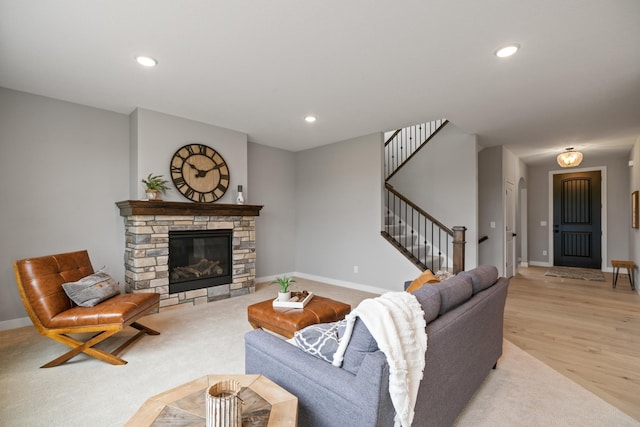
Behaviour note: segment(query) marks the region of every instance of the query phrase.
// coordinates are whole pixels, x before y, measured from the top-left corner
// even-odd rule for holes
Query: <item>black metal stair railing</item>
[[[444,119],[437,120],[412,126],[397,130],[389,137],[385,143],[385,147],[384,160],[385,158],[384,170],[385,180],[389,179],[405,164],[428,142],[445,126],[448,124],[448,120]]]
[[[434,272],[439,270],[457,273],[464,270],[464,236],[466,228],[461,226],[450,228],[441,223],[397,191],[389,183],[385,184],[384,199],[387,210],[387,218],[381,235],[391,243],[411,261],[422,270],[429,269]]]

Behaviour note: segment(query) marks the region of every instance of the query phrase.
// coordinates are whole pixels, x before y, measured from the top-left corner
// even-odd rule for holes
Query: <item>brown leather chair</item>
[[[14,271],[22,300],[28,314],[39,333],[71,347],[69,351],[41,367],[45,368],[60,365],[81,352],[114,365],[122,365],[128,363],[116,355],[145,334],[156,335],[160,333],[135,322],[136,320],[159,307],[159,295],[154,293],[121,294],[108,299],[92,307],[84,307],[76,306],[63,290],[62,283],[73,282],[94,273],[87,251],[79,251],[20,260],[14,263]],[[140,331],[111,353],[93,347],[126,327],[131,326]],[[94,333],[87,341],[82,341],[68,334]]]

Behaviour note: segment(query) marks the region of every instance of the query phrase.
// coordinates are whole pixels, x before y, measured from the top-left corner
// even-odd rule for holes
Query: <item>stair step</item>
[[[397,235],[401,235],[405,234],[405,231],[406,227],[404,224],[398,225],[391,225],[389,224],[385,226],[385,230],[390,234],[394,236]]]

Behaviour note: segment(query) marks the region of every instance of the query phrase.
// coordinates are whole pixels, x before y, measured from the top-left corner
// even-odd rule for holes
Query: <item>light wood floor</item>
[[[611,287],[611,274],[605,273],[606,282],[578,280],[544,276],[546,268],[540,267],[520,268],[519,273],[511,279],[505,311],[505,338],[564,375],[636,419],[640,420],[640,295],[631,290],[627,276],[619,276],[616,290]]]

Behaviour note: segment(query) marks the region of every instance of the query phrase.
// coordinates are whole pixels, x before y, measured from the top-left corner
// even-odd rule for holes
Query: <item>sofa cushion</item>
[[[422,287],[413,293],[413,294],[421,305],[424,313],[425,320],[427,324],[432,321],[438,316],[441,306],[441,296],[438,287],[434,286],[422,286]]]
[[[439,316],[466,302],[473,294],[473,288],[471,280],[469,276],[459,274],[436,285],[440,293],[441,299],[441,304],[439,312]]]
[[[69,298],[76,304],[83,307],[92,307],[103,301],[120,294],[120,288],[118,282],[112,278],[107,274],[102,272],[98,272],[85,277],[77,281],[64,283],[62,285],[63,289]]]
[[[351,337],[345,351],[342,364],[342,368],[355,375],[358,371],[367,353],[378,351],[378,346],[376,341],[373,337],[364,323],[360,318],[356,318]],[[342,338],[342,331],[338,338]]]
[[[471,280],[473,289],[473,295],[493,285],[497,281],[498,275],[498,271],[496,267],[491,265],[481,265],[469,271],[461,272],[460,275],[468,276]]]
[[[295,332],[293,340],[298,348],[312,355],[330,363],[333,361],[333,356],[338,347],[339,338],[344,332],[346,325],[346,319],[338,322],[327,323],[311,325],[299,331]]]

